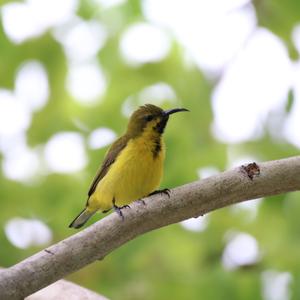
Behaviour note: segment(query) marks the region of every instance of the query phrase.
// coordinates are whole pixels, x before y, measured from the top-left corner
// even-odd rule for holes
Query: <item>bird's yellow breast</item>
[[[94,210],[106,210],[112,207],[114,198],[116,206],[123,206],[148,195],[159,187],[163,173],[163,165],[165,154],[165,146],[160,136],[158,140],[150,139],[144,135],[130,140],[126,146],[119,155],[116,160],[111,166],[107,173],[98,184],[95,191],[91,196],[88,202],[89,209]]]

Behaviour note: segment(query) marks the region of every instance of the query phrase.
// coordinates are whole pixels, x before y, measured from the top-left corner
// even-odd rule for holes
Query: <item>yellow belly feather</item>
[[[99,210],[107,210],[111,208],[113,204],[112,202],[114,198],[116,206],[123,206],[148,195],[159,187],[163,173],[163,165],[165,154],[165,147],[163,141],[161,141],[161,149],[155,157],[152,151],[155,145],[150,141],[150,142],[142,136],[137,138],[130,140],[125,148],[120,154],[115,162],[113,163],[108,172],[99,183],[95,191],[89,200],[88,209],[92,211]]]

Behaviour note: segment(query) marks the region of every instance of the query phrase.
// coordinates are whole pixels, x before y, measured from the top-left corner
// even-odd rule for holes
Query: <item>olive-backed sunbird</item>
[[[166,190],[156,191],[160,184],[163,173],[163,164],[165,156],[165,147],[162,136],[170,115],[179,112],[189,110],[182,108],[177,108],[168,110],[164,110],[152,104],[146,104],[135,111],[130,118],[126,133],[115,141],[109,149],[101,166],[96,174],[88,192],[88,198],[85,207],[68,227],[79,228],[84,225],[91,216],[98,211],[106,212],[113,208],[124,219],[121,209],[127,206],[132,202],[154,193],[159,192],[166,192]]]

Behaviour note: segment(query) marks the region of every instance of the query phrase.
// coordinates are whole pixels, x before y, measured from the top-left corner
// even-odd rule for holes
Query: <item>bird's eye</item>
[[[153,115],[147,115],[145,118],[148,123],[149,121],[153,120],[154,116],[153,118]]]

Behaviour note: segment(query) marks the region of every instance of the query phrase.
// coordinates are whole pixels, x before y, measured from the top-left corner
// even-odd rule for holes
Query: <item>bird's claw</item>
[[[138,201],[137,199],[137,202],[142,204],[145,205],[146,205],[145,201],[143,199],[139,199]]]
[[[119,207],[120,209],[127,208],[132,208],[128,205],[124,205],[124,206]]]
[[[122,214],[122,209],[126,208],[130,208],[130,206],[128,205],[120,206],[120,207],[115,205],[115,202],[113,205],[114,210],[122,219],[123,222],[125,218],[124,217],[123,212]]]
[[[157,190],[149,194],[148,196],[151,196],[157,194],[164,194],[168,196],[169,199],[170,197],[170,193],[171,193],[170,189],[166,188],[165,189]]]

